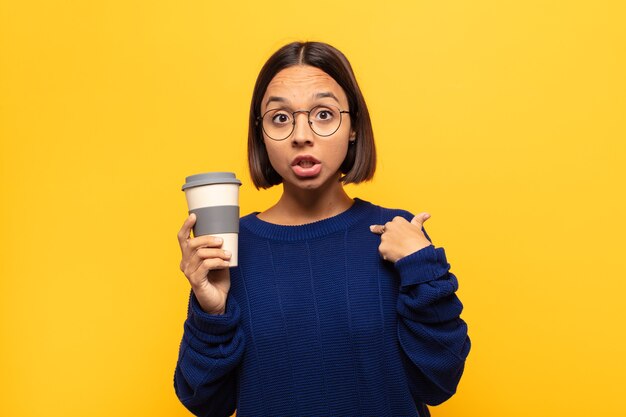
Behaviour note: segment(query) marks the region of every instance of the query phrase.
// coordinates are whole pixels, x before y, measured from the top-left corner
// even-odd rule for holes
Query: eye
[[[285,124],[290,123],[291,118],[290,114],[287,113],[283,111],[276,111],[278,112],[272,114],[271,117],[272,123],[277,124]]]
[[[329,121],[334,119],[336,111],[331,110],[333,109],[325,108],[317,108],[315,111],[314,116],[316,120],[321,121]]]

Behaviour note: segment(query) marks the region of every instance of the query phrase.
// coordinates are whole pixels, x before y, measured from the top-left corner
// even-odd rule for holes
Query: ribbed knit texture
[[[203,312],[192,292],[174,379],[175,390],[182,403],[195,414],[201,416],[230,416],[236,408],[238,417],[281,416],[429,416],[426,404],[436,405],[444,401],[456,391],[470,347],[466,324],[459,318],[462,306],[455,293],[458,287],[457,278],[450,272],[443,248],[427,247],[404,258],[394,264],[382,260],[378,252],[381,237],[369,231],[371,224],[383,224],[399,215],[410,221],[413,216],[406,211],[386,209],[356,198],[350,209],[334,217],[302,226],[280,226],[261,221],[254,213],[240,219],[239,267],[231,268],[231,286],[225,315],[210,315]]]

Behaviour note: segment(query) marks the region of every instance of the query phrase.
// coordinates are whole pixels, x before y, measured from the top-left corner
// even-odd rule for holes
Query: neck
[[[325,219],[339,214],[350,208],[354,201],[348,196],[344,189],[342,184],[337,180],[317,189],[311,190],[303,189],[284,184],[282,196],[276,204],[266,211],[257,215],[261,219],[273,223],[285,225],[296,225],[309,223]]]

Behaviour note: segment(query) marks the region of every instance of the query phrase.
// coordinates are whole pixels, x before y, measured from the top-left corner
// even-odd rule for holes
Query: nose
[[[307,111],[299,111],[294,114],[294,122],[295,124],[292,138],[292,142],[294,145],[307,144],[311,144],[313,139],[313,132],[309,124],[309,115]]]

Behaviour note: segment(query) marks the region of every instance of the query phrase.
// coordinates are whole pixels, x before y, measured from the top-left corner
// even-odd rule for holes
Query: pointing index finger
[[[381,235],[383,234],[385,230],[385,226],[383,225],[371,225],[370,227],[370,231],[376,234]]]

